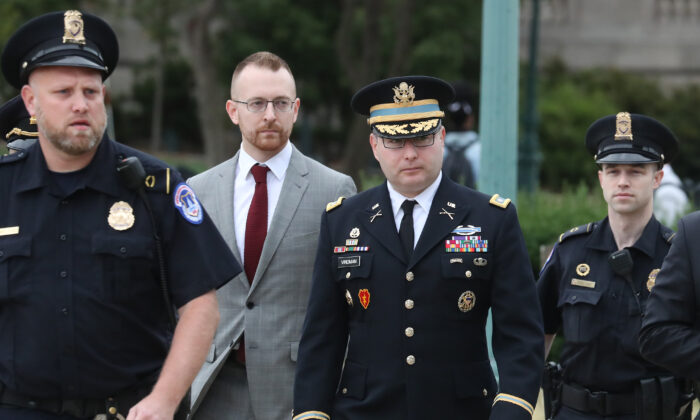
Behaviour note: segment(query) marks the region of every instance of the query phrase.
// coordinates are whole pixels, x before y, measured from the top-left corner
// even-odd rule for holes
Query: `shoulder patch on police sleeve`
[[[500,195],[498,194],[494,194],[491,198],[489,202],[492,205],[505,209],[510,204],[511,200],[512,199],[500,197]]]
[[[597,226],[597,224],[593,222],[587,224],[575,227],[561,234],[559,238],[559,243],[563,242],[567,238],[575,236],[592,232]]]
[[[342,201],[346,198],[342,196],[341,195],[338,199],[332,202],[329,202],[326,207],[326,212],[329,212],[342,204]]]
[[[166,167],[155,170],[148,171],[144,183],[147,190],[162,192],[167,195],[171,193],[171,172],[169,167]]]
[[[183,217],[189,222],[193,224],[200,224],[203,219],[203,209],[194,192],[186,183],[182,182],[176,186],[173,194],[174,204]]]

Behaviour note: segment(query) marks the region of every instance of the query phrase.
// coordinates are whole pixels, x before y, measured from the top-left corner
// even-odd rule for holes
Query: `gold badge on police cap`
[[[588,275],[590,272],[590,267],[588,264],[582,263],[576,267],[576,273],[580,276],[584,277]]]
[[[132,227],[135,221],[135,218],[133,213],[133,209],[127,202],[119,201],[113,204],[110,209],[108,219],[108,224],[114,229],[118,231],[123,231]]]
[[[83,45],[87,44],[84,34],[84,25],[81,12],[74,10],[69,10],[64,13],[64,30],[63,43],[73,43]]]
[[[657,275],[660,271],[660,269],[656,268],[658,269],[653,269],[649,274],[647,283],[646,284],[648,290],[650,293],[655,284]]]
[[[619,112],[616,116],[616,131],[614,136],[614,140],[626,140],[633,141],[632,126],[631,115],[627,112]]]
[[[476,301],[476,295],[471,291],[466,291],[460,295],[458,299],[458,309],[462,312],[467,312],[473,309],[475,305]]]

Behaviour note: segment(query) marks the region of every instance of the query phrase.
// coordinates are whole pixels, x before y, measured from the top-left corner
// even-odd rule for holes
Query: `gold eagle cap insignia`
[[[413,103],[415,98],[414,87],[415,86],[409,85],[405,82],[401,82],[398,86],[393,87],[394,95],[393,99],[395,103],[400,104],[405,104],[409,105]]]

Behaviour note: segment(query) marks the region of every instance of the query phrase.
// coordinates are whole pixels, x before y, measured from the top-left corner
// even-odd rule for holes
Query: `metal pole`
[[[479,189],[489,195],[496,193],[515,201],[517,192],[518,74],[518,50],[519,0],[483,0],[483,15],[480,120],[479,124],[482,149]]]
[[[527,80],[526,103],[526,109],[523,117],[523,121],[525,134],[523,141],[519,158],[520,160],[520,178],[521,186],[526,192],[531,193],[535,192],[539,185],[539,167],[541,160],[541,154],[539,150],[538,133],[537,94],[537,59],[538,43],[539,21],[539,0],[532,0],[532,18],[530,26],[529,55],[529,63]]]

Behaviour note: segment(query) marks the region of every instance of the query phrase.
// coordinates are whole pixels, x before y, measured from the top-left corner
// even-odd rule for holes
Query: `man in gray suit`
[[[197,420],[220,419],[264,420],[287,419],[291,417],[293,384],[298,345],[308,299],[321,216],[329,202],[357,192],[352,179],[328,168],[300,153],[288,140],[300,106],[291,69],[284,60],[270,52],[257,52],[240,62],[232,75],[231,98],[225,105],[232,122],[239,126],[242,136],[241,149],[230,159],[188,181],[239,261],[243,263],[244,272],[217,291],[221,320],[210,352],[192,387],[193,418]]]

